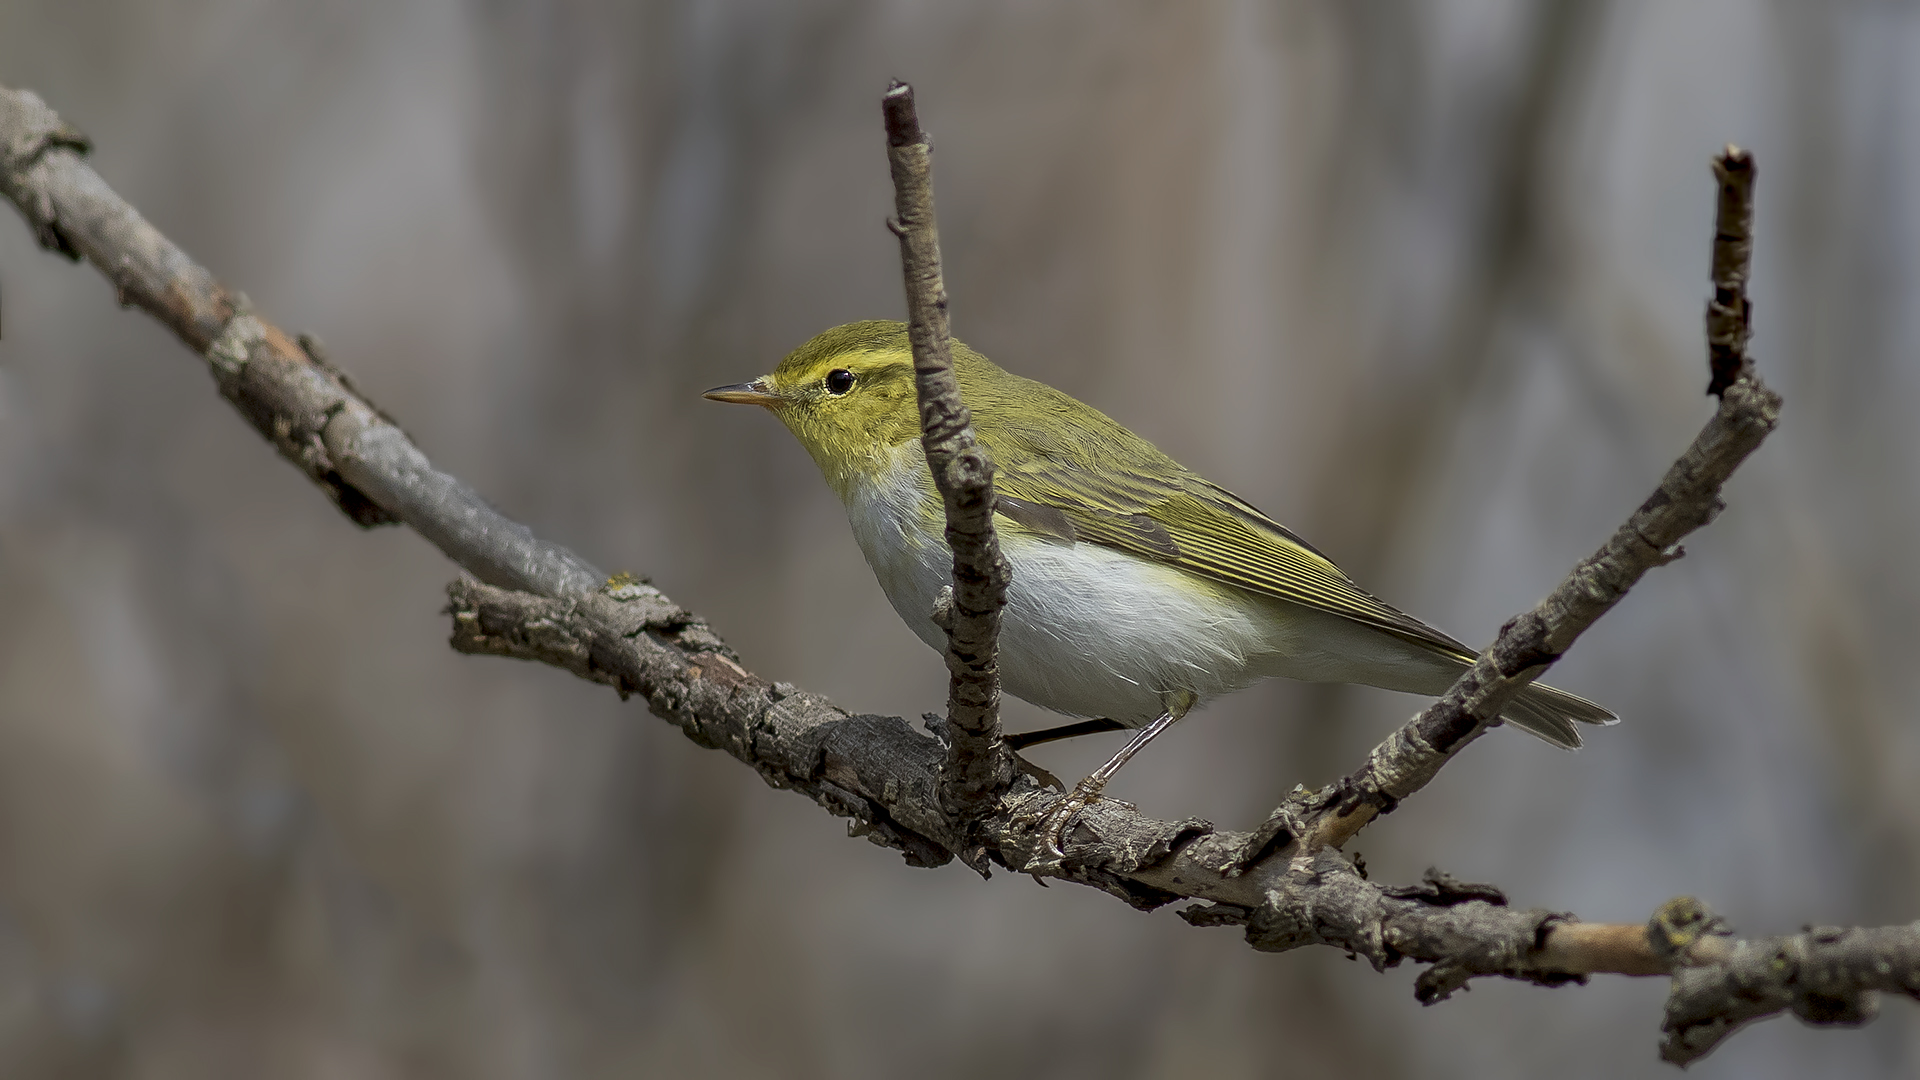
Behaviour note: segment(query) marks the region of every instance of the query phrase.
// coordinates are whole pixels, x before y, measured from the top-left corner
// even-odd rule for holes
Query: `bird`
[[[1110,417],[1050,386],[1006,371],[960,341],[950,341],[954,373],[975,433],[994,461],[995,528],[1011,572],[999,637],[999,674],[1004,692],[1083,722],[1006,737],[1015,749],[1091,732],[1132,728],[1130,743],[1075,789],[1067,813],[1099,797],[1108,779],[1148,742],[1202,704],[1267,678],[1361,684],[1434,697],[1444,693],[1477,655],[1460,641],[1365,592],[1318,548],[1230,491],[1188,469]],[[790,352],[768,375],[705,392],[712,401],[763,406],[800,442],[845,507],[853,535],[891,605],[919,639],[944,652],[947,638],[934,613],[953,575],[942,504],[926,462],[916,401],[914,366],[905,323],[873,319],[828,329]],[[1532,682],[1503,709],[1504,722],[1567,750],[1582,745],[1577,724],[1616,724],[1616,714],[1589,700]]]

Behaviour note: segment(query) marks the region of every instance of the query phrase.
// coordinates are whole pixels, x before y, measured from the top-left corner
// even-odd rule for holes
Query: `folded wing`
[[[1208,578],[1355,620],[1470,660],[1475,653],[1458,641],[1361,590],[1332,562],[1291,531],[1226,490],[1158,455],[1159,462],[1141,462],[1148,470],[1094,474],[1057,459],[1028,457],[1019,465],[999,467],[996,485],[1003,498],[1001,512],[1016,522],[1056,540],[1097,543],[1188,570]]]

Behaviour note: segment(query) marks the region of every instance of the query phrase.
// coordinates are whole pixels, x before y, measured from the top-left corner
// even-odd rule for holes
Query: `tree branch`
[[[1729,205],[1750,221],[1751,163],[1725,156],[1714,311],[1740,312],[1721,409],[1657,491],[1597,555],[1581,564],[1542,607],[1515,621],[1449,697],[1376,749],[1365,768],[1323,793],[1296,797],[1253,833],[1221,832],[1202,820],[1158,821],[1110,798],[1083,810],[1066,859],[1051,857],[1028,809],[1057,798],[1021,777],[975,821],[956,821],[944,797],[952,751],[899,718],[848,713],[820,697],[755,677],[704,623],[650,586],[625,578],[601,584],[598,570],[493,511],[456,479],[434,470],[406,436],[317,354],[257,317],[119,199],[80,158],[86,143],[32,94],[0,89],[0,190],[19,207],[44,245],[99,266],[123,300],[151,312],[208,361],[223,395],[357,523],[406,522],[478,577],[448,587],[456,650],[541,661],[646,698],[651,708],[701,745],[724,750],[750,765],[772,786],[797,790],[850,821],[849,830],[927,867],[963,851],[1025,873],[1096,886],[1142,909],[1193,898],[1181,915],[1196,926],[1242,926],[1250,945],[1268,951],[1329,944],[1387,968],[1406,960],[1429,964],[1415,984],[1420,1001],[1437,1002],[1476,976],[1497,975],[1553,986],[1601,973],[1672,976],[1662,1055],[1679,1064],[1695,1060],[1745,1023],[1789,1009],[1811,1024],[1861,1024],[1875,1013],[1877,992],[1920,993],[1920,924],[1737,941],[1701,902],[1683,897],[1665,904],[1644,926],[1584,923],[1565,913],[1511,909],[1500,891],[1431,872],[1414,887],[1377,886],[1336,849],[1359,825],[1390,808],[1487,726],[1503,697],[1555,657],[1649,567],[1671,559],[1670,544],[1714,515],[1719,482],[1770,428],[1780,403],[1752,375],[1745,349],[1744,259],[1720,260],[1719,243],[1749,244],[1750,227],[1727,228]]]
[[[1744,293],[1751,253],[1753,163],[1749,155],[1730,145],[1713,164],[1721,183],[1714,254],[1715,299],[1708,306],[1710,359],[1721,404],[1716,412],[1652,493],[1598,552],[1584,560],[1535,608],[1506,622],[1494,642],[1448,692],[1376,748],[1362,768],[1315,795],[1294,799],[1274,812],[1265,828],[1278,840],[1282,829],[1308,848],[1342,845],[1372,820],[1430,782],[1451,757],[1498,722],[1499,713],[1519,689],[1540,675],[1649,570],[1681,558],[1680,540],[1713,519],[1723,507],[1720,487],[1777,424],[1782,399],[1760,381],[1745,348],[1750,307]],[[1722,371],[1734,377],[1719,387]]]
[[[941,793],[942,805],[963,821],[979,817],[1006,793],[1016,773],[1013,755],[1001,737],[997,638],[1012,571],[1001,553],[992,519],[995,500],[992,459],[986,447],[977,442],[952,368],[947,296],[943,281],[931,181],[930,144],[918,121],[911,86],[895,81],[882,98],[890,166],[895,189],[896,217],[888,223],[900,242],[923,445],[927,462],[944,504],[947,541],[954,556],[951,600],[934,614],[949,638],[945,656],[950,675],[947,726],[949,744]],[[968,863],[985,870],[971,855]]]
[[[1506,622],[1494,642],[1448,692],[1378,746],[1361,768],[1324,790],[1282,806],[1269,821],[1309,847],[1339,847],[1374,819],[1429,783],[1448,760],[1490,728],[1516,692],[1557,661],[1577,637],[1615,605],[1647,571],[1681,557],[1680,540],[1719,513],[1721,485],[1777,424],[1781,402],[1779,396],[1749,375],[1728,388],[1717,411],[1649,497],[1595,554],[1586,558],[1536,607]]]
[[[1657,939],[1670,912],[1677,911],[1712,927],[1715,933],[1694,945],[1690,963],[1676,966],[1666,1006],[1661,1051],[1664,1060],[1683,1066],[1701,1058],[1742,1026],[1789,1010],[1806,1023],[1822,1026],[1861,1026],[1877,1016],[1879,991],[1894,992],[1920,1000],[1920,923],[1867,929],[1811,928],[1798,935],[1734,941],[1704,906],[1686,897],[1665,904],[1649,924],[1648,933]]]
[[[1751,376],[1755,367],[1747,349],[1751,331],[1751,308],[1745,288],[1750,278],[1755,167],[1750,154],[1730,144],[1715,159],[1713,167],[1719,186],[1711,267],[1714,294],[1707,304],[1707,333],[1711,379],[1706,393],[1721,396],[1741,378]]]
[[[121,305],[138,307],[157,318],[206,361],[220,391],[261,435],[316,484],[351,520],[364,527],[404,521],[481,581],[554,595],[594,588],[605,575],[563,547],[535,539],[528,528],[501,515],[456,478],[435,470],[409,438],[312,347],[247,311],[245,295],[228,291],[116,194],[82,158],[89,144],[35,94],[0,88],[0,191],[23,213],[42,246],[93,264],[112,282]]]

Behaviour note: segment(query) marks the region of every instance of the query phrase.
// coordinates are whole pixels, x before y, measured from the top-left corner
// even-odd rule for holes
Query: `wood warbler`
[[[1144,729],[1095,779],[1089,797],[1145,741],[1199,703],[1267,677],[1362,684],[1427,695],[1443,694],[1475,657],[1473,649],[1364,592],[1313,546],[1227,490],[1195,474],[1107,416],[1049,386],[1011,374],[956,340],[951,343],[954,370],[977,435],[996,463],[996,526],[1012,575],[1000,635],[999,668],[1004,691],[1056,712],[1098,720],[1007,739],[1017,748],[1055,737],[1119,728]],[[867,320],[830,329],[793,351],[768,376],[706,392],[712,400],[765,406],[781,419],[812,457],[845,506],[857,541],[895,610],[927,645],[944,651],[946,634],[934,622],[935,605],[953,572],[942,503],[925,462],[905,323]],[[1538,683],[1527,685],[1503,713],[1504,720],[1562,748],[1581,745],[1575,722],[1608,724],[1617,717],[1593,702]]]

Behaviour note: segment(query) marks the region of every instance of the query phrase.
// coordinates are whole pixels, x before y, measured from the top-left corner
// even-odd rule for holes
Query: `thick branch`
[[[646,583],[623,581],[558,600],[462,580],[448,586],[455,650],[544,662],[646,699],[652,711],[702,746],[724,750],[754,768],[771,786],[803,792],[834,814],[851,818],[850,832],[900,852],[914,865],[943,864],[967,839],[938,801],[945,749],[898,717],[851,714],[820,697],[753,676],[703,622]],[[1059,798],[1023,779],[1003,805],[980,822],[972,839],[994,860],[1018,872],[1093,885],[1144,909],[1187,898],[1207,903],[1184,914],[1199,925],[1245,925],[1252,945],[1275,951],[1315,942],[1355,948],[1385,967],[1403,958],[1446,962],[1469,975],[1506,974],[1552,982],[1595,971],[1647,974],[1667,971],[1667,962],[1648,947],[1644,928],[1580,923],[1568,916],[1510,912],[1497,889],[1464,885],[1433,873],[1422,886],[1396,889],[1371,885],[1335,853],[1307,862],[1274,855],[1249,865],[1240,858],[1251,838],[1197,820],[1159,821],[1118,800],[1099,800],[1084,810],[1069,861],[1052,857],[1025,808],[1030,800]],[[1546,926],[1570,932],[1541,940]],[[1393,928],[1368,927],[1391,915]]]
[[[470,573],[493,584],[557,595],[594,588],[605,576],[565,548],[535,539],[526,527],[499,514],[456,478],[435,470],[409,438],[311,347],[247,311],[244,295],[228,291],[116,194],[81,158],[88,144],[33,93],[0,88],[0,191],[20,209],[43,246],[92,263],[113,283],[120,303],[143,309],[174,331],[188,347],[205,358],[221,393],[282,455],[310,478],[352,521],[367,527],[404,520]]]
[[[1476,976],[1498,975],[1553,987],[1599,973],[1672,976],[1663,1029],[1662,1058],[1680,1066],[1699,1059],[1742,1026],[1789,1010],[1812,1025],[1858,1026],[1877,1014],[1877,992],[1891,990],[1920,1000],[1920,924],[1864,929],[1814,928],[1797,935],[1737,941],[1705,905],[1688,896],[1669,900],[1642,926],[1581,923],[1562,913],[1511,910],[1497,888],[1461,884],[1431,870],[1422,885],[1409,888],[1373,887],[1330,847],[1294,860],[1289,877],[1249,919],[1247,935],[1256,948],[1286,949],[1308,944],[1330,945],[1366,957],[1379,969],[1410,959],[1431,964],[1416,980],[1416,997],[1427,1005],[1443,1000]]]
[[[901,852],[912,865],[938,865],[963,843],[979,844],[989,858],[1022,873],[1096,886],[1143,910],[1186,898],[1204,902],[1180,912],[1194,926],[1243,926],[1250,945],[1269,952],[1322,944],[1365,957],[1379,970],[1409,960],[1430,965],[1415,982],[1422,1003],[1441,1002],[1473,977],[1500,976],[1554,987],[1596,974],[1674,975],[1662,1053],[1679,1064],[1696,1059],[1743,1024],[1790,1009],[1811,1023],[1860,1023],[1873,1014],[1872,991],[1912,992],[1920,983],[1920,925],[1736,941],[1699,901],[1679,897],[1641,925],[1583,923],[1568,913],[1510,908],[1500,890],[1431,872],[1419,886],[1376,885],[1331,847],[1296,857],[1272,853],[1248,865],[1242,858],[1256,836],[1216,830],[1204,821],[1157,821],[1114,799],[1088,806],[1067,861],[1050,857],[1025,810],[1029,800],[1058,798],[1026,783],[964,837],[938,802],[943,747],[896,717],[849,714],[824,699],[752,676],[702,622],[648,585],[626,582],[558,601],[460,580],[449,587],[456,650],[545,662],[648,700],[651,709],[705,747],[723,749],[752,767],[772,786],[802,792],[833,813],[850,818],[849,833]]]
[[[946,293],[943,280],[931,182],[930,145],[917,120],[912,87],[896,81],[882,98],[897,217],[889,225],[899,238],[925,457],[946,509],[946,537],[953,554],[953,593],[936,617],[948,634],[946,660],[950,672],[947,767],[942,802],[961,819],[977,817],[1000,799],[1015,775],[1013,756],[1001,738],[997,652],[999,625],[1011,576],[993,526],[993,464],[986,447],[977,442],[953,371]]]
[[[1519,689],[1542,673],[1649,570],[1680,557],[1679,541],[1719,513],[1721,486],[1777,424],[1782,399],[1760,381],[1744,351],[1749,306],[1743,293],[1751,251],[1753,162],[1745,153],[1730,146],[1714,164],[1721,183],[1714,260],[1716,300],[1708,310],[1712,329],[1721,300],[1732,295],[1740,323],[1709,344],[1717,382],[1721,363],[1730,363],[1738,377],[1721,391],[1720,407],[1655,489],[1598,552],[1584,560],[1535,608],[1506,622],[1495,641],[1449,691],[1375,749],[1361,768],[1320,793],[1292,800],[1270,817],[1266,830],[1278,839],[1283,831],[1309,847],[1342,845],[1369,822],[1427,784],[1452,756],[1487,730]]]

